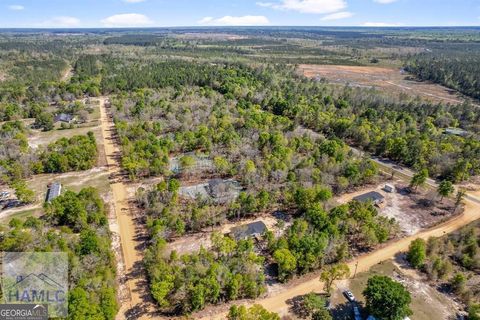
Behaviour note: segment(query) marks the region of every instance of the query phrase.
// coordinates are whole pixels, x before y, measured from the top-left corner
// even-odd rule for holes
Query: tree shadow
[[[311,310],[310,312],[305,305],[305,297],[308,295],[298,295],[286,301],[286,302],[289,307],[289,311],[290,313],[295,315],[297,317],[295,318],[304,319],[310,319],[311,314]],[[327,296],[328,295],[315,293],[316,296],[321,297],[323,298],[327,306],[329,303],[329,299],[331,299]]]
[[[297,317],[301,319],[305,319],[309,316],[309,312],[306,309],[304,305],[304,295],[299,295],[287,300],[286,302],[289,307],[289,312],[296,315]]]
[[[347,302],[342,304],[338,304],[330,309],[331,314],[334,320],[349,320],[353,319],[353,305]]]

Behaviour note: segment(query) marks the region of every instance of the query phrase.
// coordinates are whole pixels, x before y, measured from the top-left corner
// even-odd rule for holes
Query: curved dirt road
[[[399,252],[407,250],[410,242],[418,238],[427,239],[430,237],[439,237],[457,230],[462,227],[476,220],[480,219],[480,199],[471,196],[465,202],[465,212],[461,215],[433,228],[423,231],[415,235],[398,240],[368,254],[363,255],[348,263],[351,270],[355,270],[355,265],[358,261],[358,266],[357,273],[367,271],[373,266],[381,262],[392,258]],[[289,307],[286,301],[297,296],[308,294],[310,292],[322,292],[323,284],[317,279],[309,280],[268,297],[255,301],[255,303],[260,304],[269,310],[279,313],[280,316],[287,315]],[[211,319],[225,319],[225,313],[220,313],[203,318],[204,320]]]
[[[120,274],[120,280],[125,284],[128,294],[127,301],[120,301],[121,304],[117,319],[151,319],[145,315],[152,310],[146,277],[143,268],[142,242],[140,241],[141,229],[138,223],[136,223],[129,206],[126,186],[123,180],[122,171],[120,165],[120,160],[121,152],[116,141],[116,132],[114,124],[105,105],[107,98],[101,97],[99,100],[100,104],[102,132],[111,188],[113,197],[113,203],[118,227],[118,231],[120,238],[125,274]]]

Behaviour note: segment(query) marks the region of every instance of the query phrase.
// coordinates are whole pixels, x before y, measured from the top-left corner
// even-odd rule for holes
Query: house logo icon
[[[25,276],[17,274],[16,281],[13,285],[7,287],[5,298],[7,303],[45,303],[64,302],[66,298],[65,288],[59,283],[44,273],[37,274],[31,273]]]
[[[68,316],[68,254],[60,252],[3,252],[1,281],[3,294],[3,303],[8,305],[25,306],[29,305],[31,312],[35,306],[35,311],[40,312],[42,307],[47,306],[44,312],[48,312],[48,316],[64,318]]]

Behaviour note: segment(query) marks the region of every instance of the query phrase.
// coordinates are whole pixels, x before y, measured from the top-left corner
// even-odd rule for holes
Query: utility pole
[[[358,259],[355,265],[355,269],[353,277],[354,279],[356,275],[359,262]]]

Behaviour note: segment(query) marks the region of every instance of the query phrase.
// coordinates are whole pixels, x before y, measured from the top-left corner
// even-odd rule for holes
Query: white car
[[[343,291],[344,296],[351,302],[354,302],[355,300],[355,298],[352,292],[348,290],[344,290],[346,291]]]

